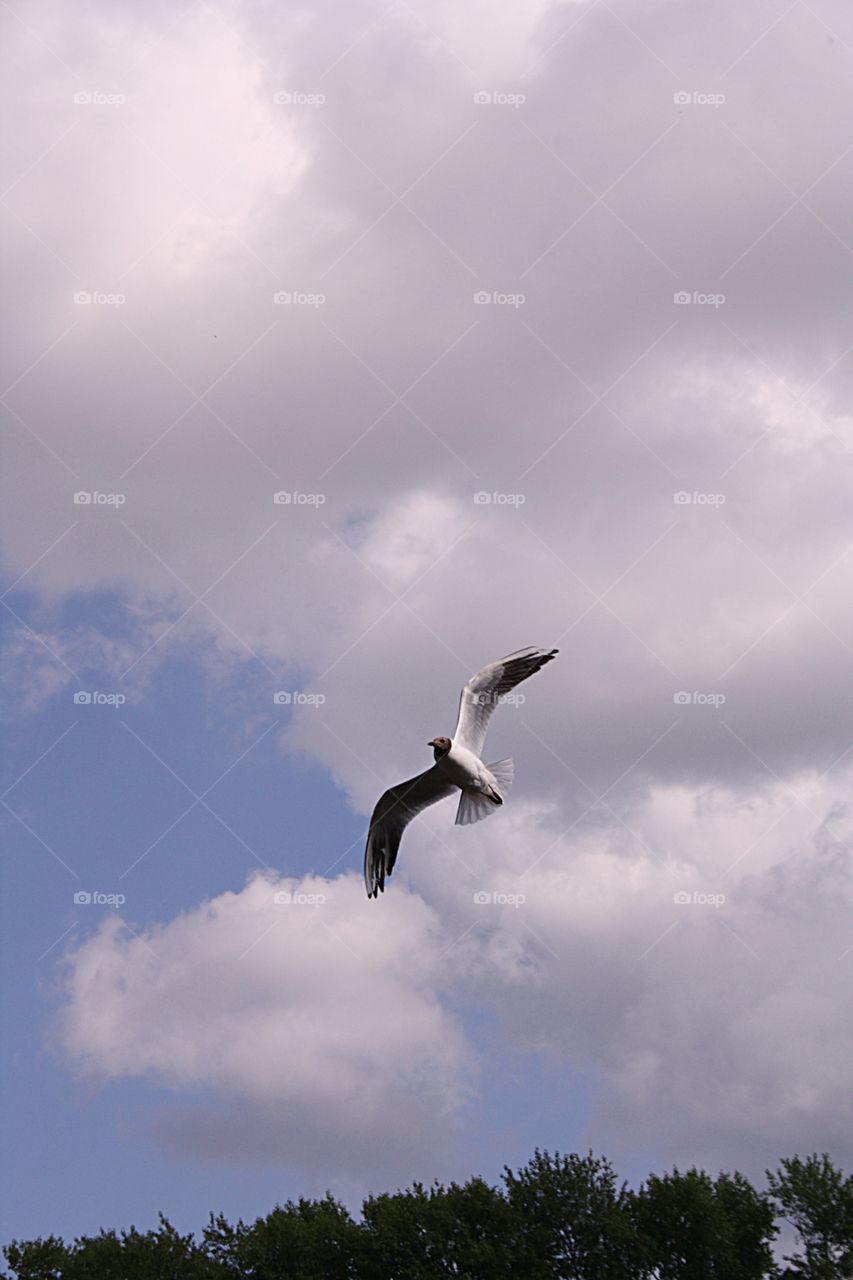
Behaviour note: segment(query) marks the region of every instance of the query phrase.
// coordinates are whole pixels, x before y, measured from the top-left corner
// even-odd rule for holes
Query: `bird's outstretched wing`
[[[461,692],[458,721],[453,737],[454,745],[465,747],[481,757],[490,716],[501,698],[555,657],[558,649],[548,651],[530,647],[516,652],[486,666],[468,681]]]
[[[455,792],[458,788],[443,777],[437,767],[433,766],[423,773],[388,789],[379,799],[372,814],[365,850],[364,877],[368,898],[375,897],[384,890],[385,877],[391,875],[404,829],[413,818],[425,808]]]

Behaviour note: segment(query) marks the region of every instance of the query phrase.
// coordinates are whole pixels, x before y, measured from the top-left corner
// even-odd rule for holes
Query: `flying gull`
[[[410,821],[425,808],[459,790],[461,794],[456,817],[456,825],[468,825],[487,817],[503,804],[503,793],[510,787],[513,777],[513,762],[511,757],[489,765],[484,764],[481,757],[490,716],[501,698],[555,657],[558,651],[526,647],[484,667],[466,683],[461,692],[458,719],[453,738],[438,735],[426,745],[433,746],[434,764],[430,769],[389,789],[381,796],[372,814],[365,851],[364,876],[368,897],[372,898],[384,891],[385,878],[392,873],[403,831]]]

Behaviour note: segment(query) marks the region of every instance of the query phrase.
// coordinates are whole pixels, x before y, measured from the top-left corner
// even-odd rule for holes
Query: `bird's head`
[[[451,739],[443,736],[439,736],[427,743],[434,748],[434,760],[438,760],[449,752],[452,746]]]

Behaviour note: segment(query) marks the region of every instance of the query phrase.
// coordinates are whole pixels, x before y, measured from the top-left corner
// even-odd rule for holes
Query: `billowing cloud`
[[[143,1076],[177,1090],[207,1086],[232,1106],[202,1124],[190,1114],[180,1120],[205,1154],[231,1138],[235,1125],[243,1134],[232,1154],[272,1150],[277,1158],[302,1164],[311,1145],[324,1160],[335,1154],[349,1175],[377,1170],[373,1135],[381,1129],[383,1159],[399,1161],[402,1153],[448,1135],[471,1087],[475,1063],[457,1021],[441,1002],[443,933],[435,913],[418,897],[401,892],[394,919],[378,923],[366,900],[360,878],[273,880],[258,876],[239,893],[227,893],[159,927],[138,934],[113,916],[68,957],[67,1005],[61,1027],[61,1045],[85,1075],[104,1078]]]
[[[368,903],[355,876],[274,882],[261,877],[139,937],[114,918],[70,954],[61,1045],[84,1073],[113,1079],[136,1074],[180,1088],[207,1086],[229,1105],[217,1111],[183,1114],[163,1132],[199,1155],[285,1159],[314,1171],[335,1166],[345,1179],[400,1171],[402,1156],[441,1158],[472,1119],[477,1091],[476,1052],[458,1015],[466,1009],[495,1017],[511,1045],[595,1074],[600,1083],[589,1135],[620,1148],[682,1159],[688,1137],[693,1158],[724,1163],[735,1149],[749,1162],[772,1159],[781,1143],[837,1142],[839,1117],[849,1117],[851,907],[853,880],[845,847],[851,835],[844,779],[801,776],[745,799],[725,788],[655,787],[641,803],[613,810],[591,798],[591,820],[567,830],[530,804],[463,843],[447,830],[452,817],[447,806],[407,833],[406,862],[381,903]],[[380,1153],[368,1137],[382,1127]],[[407,872],[420,892],[405,891]]]
[[[472,1052],[445,1002],[443,947],[464,967],[467,999],[493,1005],[514,1041],[601,1071],[614,1130],[691,1154],[720,1134],[750,1153],[828,1131],[847,1108],[841,1092],[848,825],[842,781],[849,744],[851,488],[849,278],[851,15],[839,0],[804,5],[661,2],[525,6],[499,25],[486,5],[321,6],[306,14],[211,6],[183,15],[92,7],[87,25],[46,8],[41,43],[16,25],[9,82],[23,104],[3,222],[20,312],[8,345],[4,421],[15,475],[0,516],[14,607],[45,643],[15,629],[12,654],[32,672],[32,705],[65,686],[73,655],[141,688],[166,652],[199,656],[222,682],[254,674],[265,698],[283,680],[325,693],[323,708],[296,709],[281,746],[323,765],[362,814],[385,785],[418,769],[432,734],[451,731],[458,686],[480,664],[527,642],[560,646],[561,658],[496,720],[490,750],[520,758],[514,810],[458,848],[431,816],[408,839],[379,938],[353,881],[325,881],[329,906],[277,927],[238,963],[270,908],[262,881],[135,939],[110,925],[73,954],[65,1044],[72,1057],[104,1076],[142,1075],[252,1100],[252,1151],[269,1142],[275,1108],[295,1106],[358,1156],[362,1120],[389,1106],[413,1147],[428,1140],[416,1079],[423,1070],[463,1109]],[[120,634],[73,631],[61,608],[98,592],[119,602],[130,621]],[[366,975],[404,1015],[356,1023],[342,1005]],[[504,889],[527,900],[492,917],[468,893]],[[673,902],[679,890],[726,895],[725,905]],[[405,934],[419,943],[423,968],[389,958],[406,952]],[[364,965],[360,968],[322,927],[331,920]],[[321,940],[307,1005],[297,987]],[[269,991],[269,948],[287,979]]]

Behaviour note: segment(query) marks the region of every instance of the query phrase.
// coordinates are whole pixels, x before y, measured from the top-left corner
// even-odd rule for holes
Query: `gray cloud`
[[[694,3],[527,6],[500,32],[487,5],[453,18],[434,5],[316,7],[303,22],[266,7],[198,12],[176,21],[91,5],[88,24],[44,16],[46,49],[14,26],[10,81],[26,109],[12,148],[5,228],[19,308],[9,347],[5,423],[17,477],[5,494],[5,563],[33,594],[32,624],[61,646],[55,610],[70,594],[113,589],[147,625],[138,652],[193,606],[136,670],[142,680],[164,648],[214,637],[217,673],[249,665],[260,680],[297,670],[327,694],[323,716],[297,714],[284,745],[320,760],[363,812],[383,785],[419,765],[422,738],[449,727],[459,683],[485,660],[528,641],[561,645],[561,660],[495,728],[494,751],[520,757],[520,795],[557,836],[604,790],[627,822],[663,789],[697,804],[721,786],[733,840],[741,811],[777,788],[831,768],[849,747],[851,473],[849,275],[851,16],[837,0],[780,6]],[[786,1062],[765,1063],[747,1014],[715,980],[707,1009],[662,986],[678,1017],[613,958],[642,947],[643,928],[626,912],[596,936],[607,1000],[578,957],[579,1003],[564,1010],[573,1035],[554,1050],[607,1064],[625,1131],[645,1088],[670,1103],[658,1125],[675,1147],[698,1129],[740,1135],[757,1091],[777,1100],[755,1124],[793,1135],[828,1125],[840,1102],[833,1067],[806,1106],[788,1079],[814,1067],[789,1025],[805,1009],[819,1039],[833,1018],[819,970],[780,968],[756,996],[755,1028]],[[813,899],[807,885],[793,890],[773,863],[749,887],[747,934],[772,951],[781,912]],[[706,1055],[708,1029],[754,1072],[727,1101],[713,1091],[723,1060]],[[780,839],[814,873],[813,834],[780,815]],[[677,1081],[699,1061],[713,1062],[703,1115]],[[805,909],[793,931],[804,949],[827,925]],[[77,490],[125,495],[124,505],[73,505]],[[123,304],[73,302],[77,291],[124,295]],[[124,104],[73,103],[79,92],[124,95]],[[273,504],[274,491],[322,496],[319,503]],[[570,911],[550,925],[558,940],[580,926]],[[326,96],[322,103],[272,101],[280,93]],[[619,867],[643,856],[626,836]],[[599,807],[580,830],[612,823]],[[620,1039],[602,1024],[617,1005]]]

